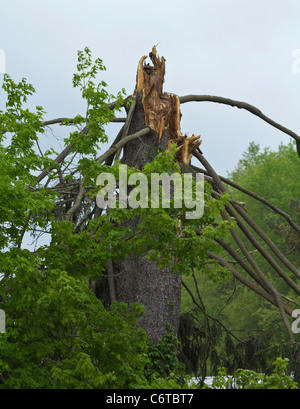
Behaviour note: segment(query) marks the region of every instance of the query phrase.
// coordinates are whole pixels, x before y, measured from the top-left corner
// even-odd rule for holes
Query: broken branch
[[[294,132],[276,122],[262,113],[259,109],[254,106],[244,102],[222,97],[217,96],[205,95],[187,95],[179,97],[179,100],[181,104],[188,102],[210,102],[219,103],[232,106],[232,107],[236,107],[240,109],[244,109],[256,116],[257,116],[272,126],[289,135],[296,141],[297,145],[297,151],[300,158],[300,136]]]

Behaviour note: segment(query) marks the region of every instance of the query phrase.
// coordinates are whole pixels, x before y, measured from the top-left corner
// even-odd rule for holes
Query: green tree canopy
[[[238,253],[243,247],[234,226],[242,229],[243,225],[234,212],[238,210],[243,217],[247,217],[237,195],[232,197],[200,152],[193,152],[209,171],[204,186],[205,213],[200,220],[187,219],[183,216],[188,207],[126,209],[122,207],[101,209],[96,204],[96,195],[102,187],[97,184],[97,176],[103,171],[117,177],[120,162],[113,158],[126,143],[149,133],[148,127],[130,135],[122,130],[110,148],[100,155],[102,144],[108,141],[104,125],[116,120],[115,112],[124,107],[128,113],[124,127],[128,125],[130,109],[134,103],[131,98],[125,98],[125,90],[113,96],[107,90],[107,83],[96,78],[105,68],[101,59],[93,61],[90,50],[78,51],[77,73],[73,77],[73,84],[80,92],[87,106],[84,115],[45,121],[43,107],[37,106],[33,111],[28,108],[28,98],[36,91],[24,78],[17,84],[6,73],[2,87],[6,102],[4,111],[0,111],[0,252],[0,308],[6,312],[6,333],[0,335],[0,388],[117,388],[186,387],[184,371],[177,359],[178,342],[168,330],[161,344],[152,345],[146,333],[138,324],[145,310],[139,303],[127,304],[104,299],[108,292],[103,283],[113,276],[108,271],[109,262],[124,260],[133,255],[145,255],[161,269],[169,267],[173,274],[189,276],[200,270],[204,277],[219,282],[231,276],[256,292],[270,303],[276,305],[287,328],[286,314],[290,313],[291,307],[290,292],[289,286],[295,266],[282,272],[287,280],[276,289],[270,286],[277,283],[277,276],[262,264],[254,273],[244,265],[243,257],[228,261],[227,256]],[[291,206],[291,213],[296,223],[299,213],[297,167],[291,164],[295,151],[293,146],[281,147],[278,156],[268,151],[261,154],[255,145],[251,145],[232,178],[250,188],[257,188],[262,180],[272,180],[275,189],[268,186],[268,199],[278,205]],[[153,173],[191,172],[195,175],[196,167],[179,165],[176,160],[178,147],[172,146],[165,151],[159,152],[153,161],[145,165],[143,171],[148,181]],[[249,214],[260,215],[263,229],[269,229],[271,235],[281,234],[280,246],[282,251],[289,251],[293,257],[298,251],[294,236],[272,215],[265,217],[262,210],[249,204]],[[60,153],[51,148],[43,152],[39,143],[48,126],[56,123],[68,128],[75,127],[63,141],[64,147]],[[33,243],[30,247],[24,245],[24,237],[32,237]],[[46,245],[37,241],[41,234],[47,235]],[[251,261],[252,251],[246,249],[242,255]],[[129,221],[138,220],[137,230],[131,229]],[[133,167],[128,169],[128,175],[141,171]],[[229,251],[225,258],[220,252],[222,248]],[[230,245],[241,246],[232,253]],[[172,303],[168,301],[169,312],[173,312]],[[288,167],[282,155],[290,159]],[[192,195],[197,191],[193,180]],[[291,191],[295,195],[287,198]],[[281,271],[275,264],[276,272]]]

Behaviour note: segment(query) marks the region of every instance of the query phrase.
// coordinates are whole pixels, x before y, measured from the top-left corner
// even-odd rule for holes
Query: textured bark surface
[[[146,255],[139,257],[134,255],[120,264],[121,271],[117,281],[117,300],[129,303],[136,302],[140,303],[145,307],[146,311],[144,315],[139,321],[139,325],[145,329],[149,337],[155,342],[160,341],[167,330],[168,323],[174,330],[174,334],[177,336],[179,325],[181,290],[181,276],[176,274],[170,274],[169,269],[161,269],[157,268],[156,263],[146,259]]]
[[[180,117],[179,100],[176,95],[163,93],[163,86],[165,70],[165,59],[157,56],[155,46],[149,55],[154,66],[144,65],[146,56],[142,57],[138,65],[136,87],[133,96],[135,105],[129,129],[128,135],[134,134],[147,126],[152,129],[150,133],[126,144],[121,162],[139,169],[143,169],[144,165],[154,159],[158,152],[170,147],[172,141],[180,148],[177,158],[178,162],[189,163],[193,150],[199,146],[201,141],[199,136],[186,137],[181,134],[180,127]],[[139,323],[146,331],[154,342],[160,341],[167,329],[169,323],[173,329],[176,336],[179,325],[181,290],[181,277],[176,274],[170,274],[170,269],[159,269],[154,262],[147,260],[146,255],[139,257],[133,256],[118,264],[119,273],[116,280],[116,289],[117,299],[126,303],[139,302],[146,308],[146,313]],[[134,230],[138,224],[138,220],[130,220],[127,225]]]

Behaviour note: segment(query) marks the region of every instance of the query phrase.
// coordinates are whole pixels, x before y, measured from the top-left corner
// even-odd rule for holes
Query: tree
[[[50,386],[78,387],[87,384],[93,387],[150,385],[144,374],[147,362],[144,330],[153,343],[159,345],[168,331],[177,336],[179,322],[181,276],[191,274],[197,268],[208,274],[232,274],[239,281],[278,307],[290,338],[295,341],[286,315],[292,314],[291,299],[285,300],[255,263],[251,254],[237,234],[236,225],[271,266],[298,295],[300,290],[298,284],[288,276],[274,259],[272,252],[299,279],[299,271],[249,217],[240,202],[236,201],[200,151],[200,137],[183,135],[180,130],[180,103],[191,101],[210,101],[228,104],[246,109],[291,136],[299,143],[300,137],[266,117],[258,110],[250,105],[218,97],[202,96],[179,97],[162,91],[165,71],[165,59],[159,57],[154,46],[149,56],[154,66],[145,65],[145,55],[138,64],[136,90],[126,99],[124,89],[116,96],[108,94],[106,82],[95,83],[97,74],[105,68],[101,59],[93,61],[89,48],[78,52],[77,72],[73,77],[73,86],[79,89],[87,107],[85,116],[78,115],[73,118],[60,118],[45,121],[43,107],[37,107],[34,113],[24,106],[35,88],[24,80],[17,84],[5,74],[3,88],[7,95],[6,110],[0,115],[2,179],[0,183],[1,261],[1,307],[7,314],[7,337],[2,342],[2,383],[11,387],[28,386],[45,387],[45,379],[51,374]],[[177,174],[182,184],[187,174],[194,174],[190,187],[190,202],[198,192],[196,177],[199,172],[206,174],[203,191],[205,211],[201,219],[184,217],[191,207],[185,203],[176,207],[176,183],[172,185],[169,208],[151,206],[151,197],[141,195],[141,189],[133,189],[129,179],[150,181],[153,173]],[[42,153],[38,138],[53,124],[78,127],[64,139],[65,147],[60,153],[50,149]],[[110,148],[100,155],[101,143],[106,142],[105,125],[110,121],[125,122]],[[49,235],[49,242],[30,251],[23,246],[24,237],[29,232],[36,242],[41,233]],[[127,165],[126,192],[141,206],[124,207],[120,169]],[[271,248],[271,252],[262,247],[242,219],[246,220]],[[224,248],[242,269],[243,274],[217,252]],[[243,259],[225,238],[229,233],[242,252]],[[198,159],[207,170],[190,165],[192,156]],[[127,118],[116,118],[114,114],[124,107]],[[158,189],[160,200],[164,197],[162,186]],[[32,350],[37,351],[36,361],[32,361]],[[106,356],[114,363],[105,365]],[[104,201],[98,206],[99,193]],[[117,197],[118,206],[111,205]],[[133,354],[137,360],[128,362]],[[138,340],[133,341],[134,334],[138,334]],[[107,179],[99,179],[99,175],[105,175]],[[297,226],[287,217],[292,227]],[[123,148],[123,158],[118,161]]]
[[[116,298],[125,302],[140,302],[147,308],[141,324],[154,342],[160,341],[166,331],[166,325],[170,324],[176,336],[178,331],[180,312],[181,273],[186,274],[191,267],[199,262],[210,246],[211,240],[203,241],[206,235],[205,224],[211,228],[210,237],[217,234],[223,223],[215,228],[212,227],[213,214],[209,209],[209,202],[207,202],[207,211],[201,222],[203,226],[201,240],[189,230],[199,223],[199,221],[185,221],[182,216],[182,209],[167,213],[148,208],[141,215],[130,221],[129,225],[134,234],[142,232],[147,241],[143,255],[134,254],[118,265],[118,271],[123,272],[116,278]],[[145,174],[162,173],[172,175],[175,169],[180,170],[176,163],[189,164],[193,152],[200,144],[200,137],[182,135],[180,129],[180,120],[179,101],[177,96],[163,93],[163,86],[165,70],[165,60],[157,55],[155,46],[149,56],[155,66],[148,66],[144,64],[146,56],[142,57],[138,64],[136,88],[132,97],[134,101],[129,110],[127,122],[122,133],[122,137],[126,136],[127,130],[129,134],[134,134],[148,128],[150,132],[126,144],[124,148],[124,155],[121,162],[140,170],[144,170]],[[158,162],[157,153],[167,149],[176,149],[176,162]],[[187,246],[195,246],[198,250],[198,255],[193,254],[193,261],[187,252]],[[172,270],[176,274],[170,274]],[[172,143],[176,144],[171,148]]]

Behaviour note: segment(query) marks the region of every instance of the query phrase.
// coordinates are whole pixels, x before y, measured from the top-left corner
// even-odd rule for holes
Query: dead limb
[[[264,297],[278,307],[284,323],[290,338],[291,342],[295,342],[293,334],[286,316],[287,309],[282,302],[282,297],[266,278],[252,258],[241,240],[235,232],[232,227],[230,231],[232,236],[239,246],[250,264],[251,264],[255,272],[254,277],[252,274],[253,270],[245,269],[264,289],[263,291],[257,286],[242,275],[228,262],[212,252],[208,252],[208,256],[218,261],[220,265],[229,268],[234,276],[250,288]],[[229,215],[236,220],[238,226],[252,244],[269,263],[274,269],[289,285],[299,296],[300,289],[296,283],[283,271],[281,267],[273,258],[266,249],[262,246],[243,222],[240,216],[242,216],[251,227],[263,238],[273,251],[276,250],[277,257],[279,256],[282,262],[284,256],[278,253],[279,251],[275,245],[266,237],[262,234],[263,232],[253,223],[242,207],[232,203],[232,206],[227,204],[225,208]],[[229,192],[224,184],[211,166],[201,153],[195,151],[195,155],[206,169],[208,173],[212,178],[220,192]],[[234,257],[244,269],[244,263],[236,256]],[[224,211],[221,213],[224,220],[228,219]],[[289,312],[291,315],[291,310],[289,307]],[[223,247],[225,247],[223,242]]]
[[[248,215],[242,207],[233,203],[232,206],[226,205],[226,211],[236,220],[239,227],[254,246],[254,247],[258,249],[262,255],[270,264],[279,275],[294,289],[296,293],[300,294],[300,289],[296,283],[284,272],[280,266],[258,241],[236,213],[238,213],[249,225],[265,242],[278,258],[282,262],[294,273],[297,278],[300,278],[300,273],[286,258],[277,247],[259,227]],[[195,156],[199,159],[202,164],[208,171],[221,192],[229,192],[219,177],[201,153],[195,152]]]
[[[291,218],[291,216],[277,207],[275,205],[264,198],[249,190],[226,178],[219,175],[218,176],[222,182],[233,187],[238,190],[252,197],[258,201],[262,203],[271,209],[276,213],[280,215],[285,218],[292,228],[300,234],[300,230],[299,226],[296,225]],[[192,165],[190,165],[192,168],[198,172],[203,173],[208,176],[209,176],[209,172],[205,170]],[[197,157],[197,153],[193,153],[194,156]]]
[[[182,279],[182,282],[181,282],[183,286],[189,294],[191,297],[194,303],[200,310],[200,311],[204,313],[206,317],[218,322],[218,324],[224,328],[226,332],[227,332],[235,338],[238,342],[243,343],[243,341],[242,341],[234,335],[231,331],[227,329],[223,323],[218,319],[212,316],[206,312],[203,305],[202,306],[198,303],[193,294],[184,281]]]
[[[60,124],[64,122],[65,122],[68,124],[73,124],[74,122],[74,118],[73,118],[59,117],[61,118],[57,118],[50,120],[43,121],[42,123],[44,126],[48,126],[56,124]],[[126,118],[114,118],[109,121],[109,122],[114,123],[122,123],[126,121]]]
[[[79,183],[79,190],[73,206],[67,211],[65,218],[67,220],[71,220],[72,217],[74,213],[79,207],[81,204],[84,194],[85,189],[84,188],[84,178],[82,178]]]
[[[219,103],[232,106],[232,107],[236,107],[240,109],[244,109],[256,116],[257,116],[272,126],[276,128],[290,136],[296,141],[297,145],[297,151],[300,158],[300,136],[294,132],[276,122],[262,113],[259,109],[254,106],[244,102],[234,100],[227,98],[217,96],[205,95],[187,95],[179,97],[179,100],[181,104],[188,102],[210,102]]]
[[[100,163],[104,162],[107,159],[113,154],[116,152],[126,144],[149,133],[151,131],[149,127],[147,127],[133,134],[129,135],[122,139],[115,145],[111,146],[106,152],[97,158],[97,161]]]

